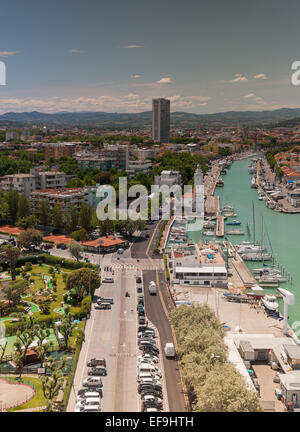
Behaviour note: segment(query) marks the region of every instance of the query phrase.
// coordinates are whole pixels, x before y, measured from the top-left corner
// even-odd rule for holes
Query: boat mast
[[[255,221],[254,206],[254,202],[252,199],[252,203],[253,217],[253,243],[255,246]]]

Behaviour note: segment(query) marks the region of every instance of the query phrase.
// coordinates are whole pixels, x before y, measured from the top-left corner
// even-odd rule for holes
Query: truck
[[[166,343],[165,348],[165,354],[167,358],[175,358],[176,353],[175,348],[173,343]]]
[[[156,295],[157,291],[156,284],[154,281],[151,281],[149,285],[149,291],[150,295]]]

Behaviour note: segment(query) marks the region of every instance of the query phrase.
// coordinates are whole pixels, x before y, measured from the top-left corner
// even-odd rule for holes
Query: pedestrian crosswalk
[[[102,264],[102,272],[118,272],[122,270],[130,271],[133,270],[164,270],[164,264],[162,260],[155,260],[142,259],[138,260],[130,259],[119,261],[110,260],[112,261],[105,263],[104,261]]]

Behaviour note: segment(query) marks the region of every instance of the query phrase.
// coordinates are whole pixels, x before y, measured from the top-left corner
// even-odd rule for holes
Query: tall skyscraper
[[[154,142],[168,142],[170,134],[170,100],[161,98],[157,99],[152,99],[152,138]]]

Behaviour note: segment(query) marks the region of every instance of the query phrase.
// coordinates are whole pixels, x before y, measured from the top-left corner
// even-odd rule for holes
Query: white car
[[[95,406],[99,408],[100,408],[100,397],[95,398],[95,397],[91,398],[88,398],[81,400],[76,403],[76,408],[83,408],[86,406]]]
[[[150,354],[145,354],[138,356],[138,361],[141,363],[145,361],[143,360],[149,360],[154,363],[158,363],[159,359],[158,357]]]
[[[87,399],[88,398],[99,398],[100,401],[100,396],[98,392],[89,391],[91,392],[87,392],[82,395],[78,396],[77,397],[77,402],[83,401]]]
[[[160,398],[156,397],[152,395],[145,395],[142,399],[142,401],[149,402],[155,402],[159,404],[162,404],[163,402],[164,401]]]
[[[159,386],[162,387],[162,385],[160,381],[153,378],[143,378],[139,380],[139,384],[154,384]]]

